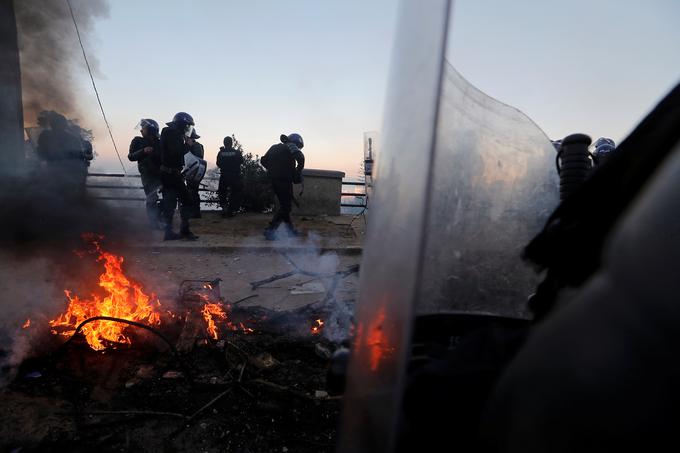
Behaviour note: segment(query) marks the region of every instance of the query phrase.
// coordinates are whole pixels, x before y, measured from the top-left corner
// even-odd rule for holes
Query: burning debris
[[[207,328],[208,332],[212,339],[217,340],[218,338],[218,331],[215,323],[215,319],[222,322],[226,321],[227,316],[224,310],[220,304],[214,303],[207,303],[203,306],[202,313],[204,318],[207,324]]]
[[[131,344],[131,340],[125,331],[131,323],[122,323],[123,320],[158,327],[161,323],[161,315],[167,315],[176,320],[178,316],[171,308],[162,312],[160,299],[154,294],[145,292],[141,285],[127,276],[123,269],[124,257],[103,250],[101,243],[103,236],[87,233],[83,238],[91,247],[88,253],[78,252],[78,256],[97,255],[96,261],[104,264],[104,271],[99,277],[98,285],[102,294],[93,294],[88,298],[82,298],[68,290],[63,290],[69,303],[65,312],[49,322],[53,334],[70,337],[81,331],[89,346],[96,351],[123,344]],[[222,330],[236,331],[253,334],[254,330],[241,322],[232,322],[229,318],[230,305],[226,304],[219,295],[219,280],[212,282],[205,282],[197,289],[184,290],[182,300],[190,305],[200,304],[200,310],[208,337],[217,341]],[[93,320],[93,318],[114,318],[103,320]],[[30,325],[30,319],[23,327]]]
[[[168,444],[183,452],[219,444],[238,451],[274,451],[285,445],[292,451],[328,451],[332,448],[339,408],[338,385],[327,386],[328,365],[338,346],[326,337],[337,301],[330,295],[320,294],[321,301],[290,310],[277,311],[241,302],[258,295],[254,293],[233,302],[222,295],[225,285],[218,279],[182,281],[177,295],[140,275],[139,260],[122,254],[100,235],[91,234],[84,237],[88,247],[74,255],[74,263],[89,270],[85,279],[80,271],[71,272],[69,284],[58,281],[65,308],[54,317],[33,312],[24,338],[42,336],[54,346],[49,354],[35,355],[22,363],[1,404],[8,406],[26,392],[60,402],[53,405],[62,409],[43,422],[61,439],[81,438],[86,445],[95,445],[105,431],[113,445],[121,445],[129,435],[136,448],[156,449]],[[140,327],[158,332],[170,346],[170,350],[155,346]],[[323,285],[329,287],[337,277],[329,268],[323,268]],[[41,445],[62,446],[57,439],[43,438]],[[68,336],[69,340],[57,347],[55,339]],[[23,317],[14,327],[19,329],[27,318]],[[16,438],[6,430],[0,437]],[[127,419],[136,421],[133,429]],[[70,425],[70,432],[59,431]],[[127,320],[123,324],[109,319]],[[158,418],[168,419],[159,425]]]
[[[81,324],[91,318],[104,316],[138,322],[144,322],[152,326],[160,326],[160,302],[154,294],[147,295],[139,284],[131,280],[123,271],[124,258],[103,250],[101,246],[102,236],[90,234],[83,237],[93,249],[89,253],[97,255],[97,261],[103,263],[105,270],[100,276],[98,284],[104,295],[93,294],[88,298],[81,298],[68,290],[64,291],[69,303],[66,312],[50,322],[53,333],[69,337],[73,335]],[[130,344],[130,338],[123,333],[127,326],[115,322],[97,321],[82,326],[81,330],[91,348],[100,351],[113,344]]]
[[[239,331],[245,333],[253,333],[254,329],[245,326],[243,322],[234,323],[229,320],[227,310],[230,308],[221,303],[206,302],[203,307],[202,313],[207,325],[207,330],[210,337],[214,340],[218,340],[220,335],[220,327],[233,331]]]
[[[316,319],[313,323],[311,329],[311,333],[314,335],[318,335],[320,334],[322,330],[324,325],[324,321],[320,319]]]

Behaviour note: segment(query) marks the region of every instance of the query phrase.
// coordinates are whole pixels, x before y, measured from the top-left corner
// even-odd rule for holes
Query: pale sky
[[[575,132],[587,133],[594,139],[600,136],[612,137],[618,144],[667,92],[680,82],[680,1],[674,0],[536,0],[496,1],[484,0],[460,0],[454,2],[453,22],[449,36],[449,58],[457,69],[472,83],[488,94],[521,110],[528,115],[554,140]]]
[[[163,123],[179,110],[193,114],[209,163],[213,163],[223,136],[234,132],[247,151],[262,155],[281,133],[298,132],[305,138],[308,167],[340,170],[355,178],[362,158],[362,134],[380,128],[397,12],[397,1],[380,0],[269,0],[232,1],[200,0],[191,3],[174,0],[111,0],[111,16],[99,22],[93,42],[85,42],[88,52],[98,55],[101,71],[97,83],[121,153],[125,154],[139,118],[151,117]],[[474,85],[498,99],[523,110],[553,139],[575,132],[609,136],[618,142],[670,88],[680,81],[680,2],[672,0],[632,1],[600,0],[544,1],[457,0],[454,6],[448,53],[449,60]],[[96,170],[121,171],[100,117],[94,117],[98,157],[92,168]],[[84,73],[81,104],[95,113],[96,101]],[[131,171],[135,166],[125,161]]]

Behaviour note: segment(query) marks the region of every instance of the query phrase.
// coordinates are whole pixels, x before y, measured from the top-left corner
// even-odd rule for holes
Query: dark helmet
[[[231,148],[233,144],[233,140],[231,136],[226,136],[223,141],[224,147],[227,148]]]
[[[595,141],[594,146],[597,153],[597,150],[601,150],[605,152],[609,152],[614,149],[615,149],[615,143],[611,138],[601,137]]]
[[[287,136],[282,134],[280,138],[282,143],[292,143],[296,145],[301,150],[304,146],[303,138],[299,134],[295,133],[292,133]]]
[[[593,154],[596,156],[603,156],[615,150],[616,145],[614,141],[609,138],[601,137],[595,141],[594,146],[594,150]]]
[[[62,115],[53,111],[49,118],[49,122],[51,129],[56,130],[65,130],[68,126],[68,120]]]
[[[172,122],[175,123],[181,123],[189,125],[195,125],[194,120],[192,116],[185,112],[179,112],[174,115]]]
[[[595,149],[592,154],[593,160],[597,165],[603,163],[616,148],[615,142],[609,138],[601,137],[593,144]]]
[[[151,119],[142,119],[140,122],[140,128],[142,128],[146,127],[157,132],[159,131],[159,125],[155,120]]]

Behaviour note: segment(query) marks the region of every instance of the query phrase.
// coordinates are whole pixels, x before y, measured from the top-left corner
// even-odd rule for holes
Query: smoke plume
[[[82,117],[78,104],[78,94],[75,89],[76,75],[86,70],[67,0],[15,0],[15,11],[17,22],[21,62],[24,114],[26,123],[33,124],[42,110],[54,110],[70,117]],[[70,0],[87,51],[97,19],[108,16],[109,8],[106,0]],[[98,60],[88,51],[88,58],[93,71],[98,72]]]
[[[30,350],[36,351],[35,342],[50,335],[43,330],[47,320],[62,308],[64,282],[86,276],[91,280],[96,278],[72,252],[82,247],[81,234],[90,231],[106,235],[111,240],[128,237],[133,227],[116,211],[88,195],[83,186],[87,170],[83,162],[44,158],[34,153],[27,153],[33,155],[23,164],[3,169],[3,176],[0,180],[0,335],[0,388]],[[79,107],[79,99],[92,95],[91,91],[81,92],[78,87],[78,78],[87,74],[67,0],[14,0],[20,52],[24,115],[27,125],[38,125],[25,131],[33,148],[40,140],[40,135],[48,126],[41,118],[59,113],[65,117],[67,131],[83,140],[91,140],[90,124],[80,124],[67,119],[91,117]],[[70,0],[92,68],[96,73],[98,66],[97,61],[88,45],[92,40],[96,20],[108,14],[108,0]],[[21,329],[29,313],[35,322],[30,328]]]

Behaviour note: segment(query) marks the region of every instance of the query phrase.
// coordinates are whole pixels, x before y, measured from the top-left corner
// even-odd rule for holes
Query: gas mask
[[[185,127],[184,132],[185,137],[190,138],[194,130],[194,127],[191,125],[187,124]]]

